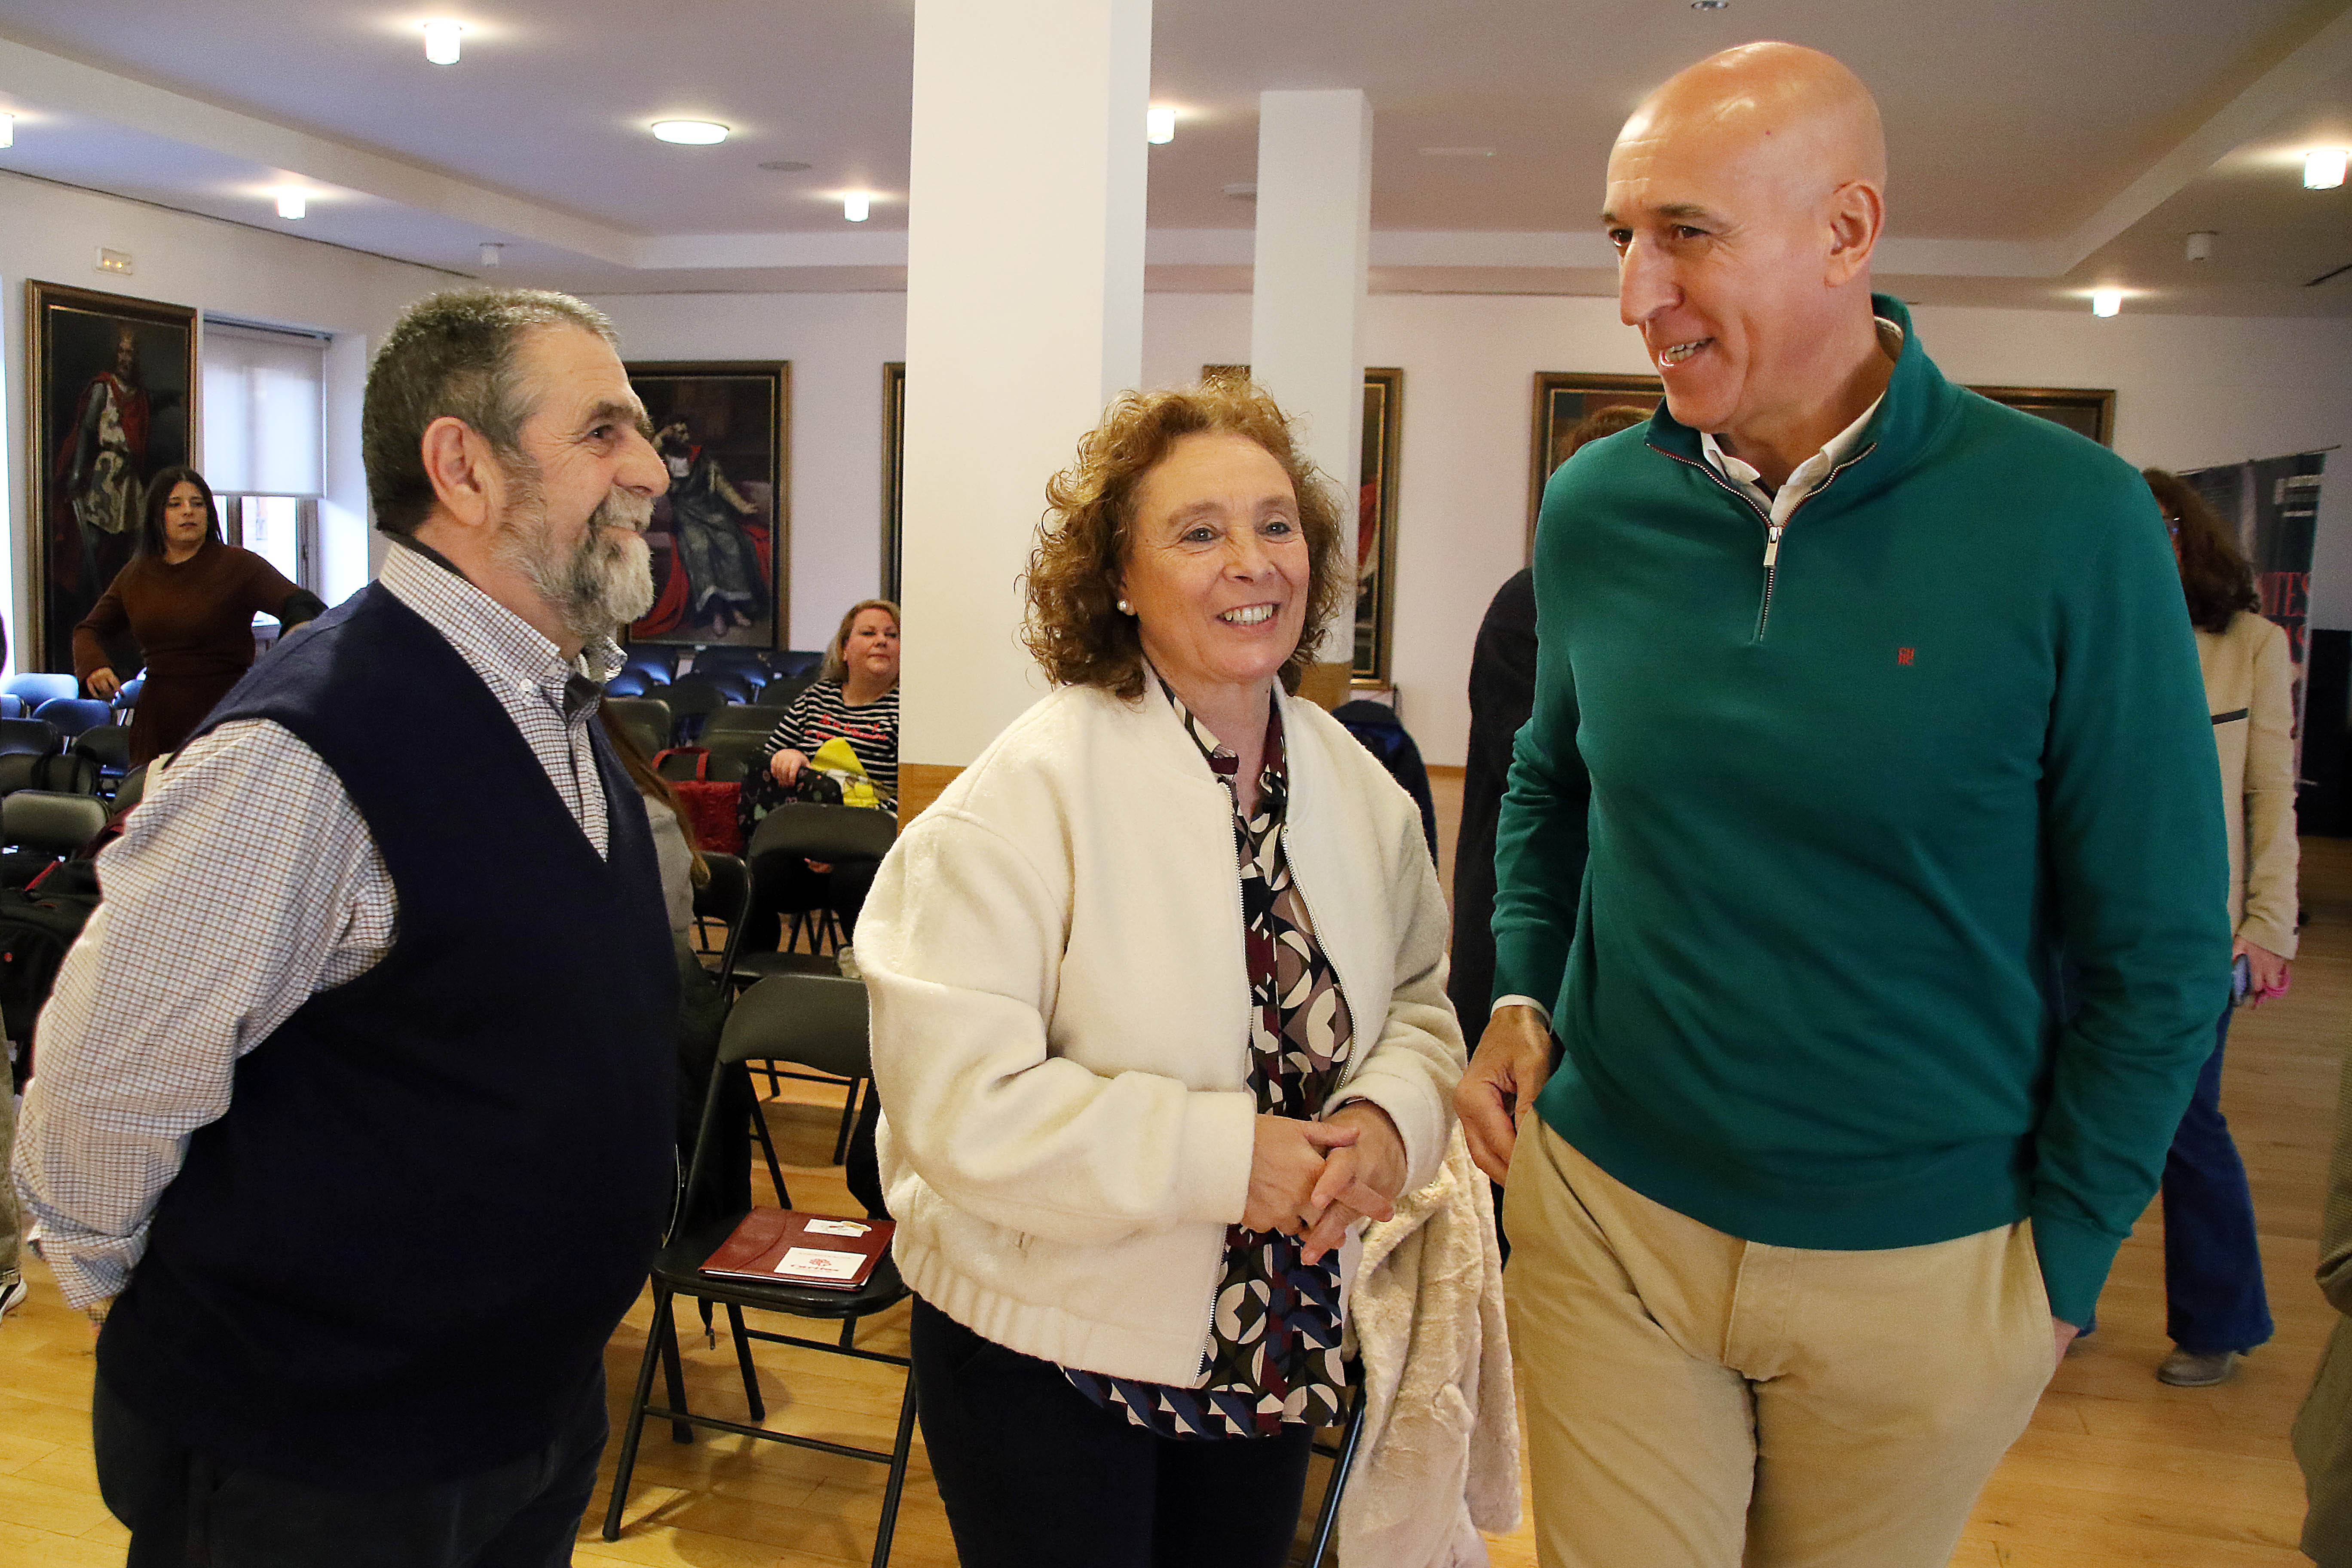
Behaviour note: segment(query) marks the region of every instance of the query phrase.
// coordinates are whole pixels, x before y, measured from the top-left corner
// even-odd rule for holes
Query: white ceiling
[[[1893,226],[1879,270],[1906,299],[2077,309],[2094,283],[2126,286],[2137,309],[2235,314],[2352,314],[2352,276],[2305,285],[2352,258],[2352,190],[2305,192],[2294,155],[2315,142],[2352,146],[2352,4],[2340,0],[1748,0],[1704,15],[1683,0],[1488,0],[1448,5],[1381,0],[1158,0],[1152,97],[1183,115],[1175,142],[1151,150],[1151,286],[1163,289],[1246,289],[1251,208],[1222,188],[1254,177],[1256,94],[1274,88],[1363,87],[1374,105],[1374,288],[1398,290],[1611,293],[1614,278],[1593,221],[1608,144],[1633,102],[1665,74],[1713,49],[1761,35],[1822,46],[1853,65],[1877,93],[1889,131]],[[474,274],[481,242],[506,245],[504,277],[602,292],[902,288],[912,0],[711,0],[653,8],[633,0],[0,0],[0,109],[21,116],[1,167]],[[669,147],[644,131],[664,117],[715,118],[735,132],[717,148]],[[421,23],[451,15],[467,24],[463,61],[445,68],[423,59]],[[268,193],[291,182],[313,193],[308,217],[277,220]],[[2181,237],[2201,227],[2222,235],[2213,262],[2185,263]],[[836,197],[845,188],[878,193],[870,222],[846,224]],[[1428,156],[1431,148],[1492,148],[1492,156]]]

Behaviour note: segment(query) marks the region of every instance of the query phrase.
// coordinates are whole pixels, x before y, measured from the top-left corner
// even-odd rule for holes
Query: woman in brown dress
[[[109,647],[127,631],[143,649],[147,672],[130,732],[130,761],[134,766],[177,749],[254,662],[253,616],[275,616],[288,630],[323,612],[319,598],[288,581],[260,555],[223,542],[212,491],[196,469],[176,465],[159,473],[147,489],[137,552],[73,633],[76,674],[90,695],[110,701],[121,688]]]

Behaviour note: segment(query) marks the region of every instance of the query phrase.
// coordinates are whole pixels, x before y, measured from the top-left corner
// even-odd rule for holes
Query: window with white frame
[[[328,339],[320,334],[207,317],[202,332],[204,472],[220,504],[226,540],[260,554],[299,587],[318,591],[318,513],[323,485],[324,411],[323,363]],[[275,621],[257,616],[257,626],[274,629]]]

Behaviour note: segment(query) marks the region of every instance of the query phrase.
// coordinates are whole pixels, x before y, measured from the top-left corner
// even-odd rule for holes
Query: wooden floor
[[[2066,1362],[2029,1430],[1993,1479],[1953,1563],[2027,1568],[2227,1567],[2293,1564],[2303,1498],[2285,1436],[2331,1318],[2310,1279],[2336,1074],[2352,1014],[2352,840],[2305,842],[2307,930],[2293,996],[2241,1020],[2233,1035],[2224,1099],[2252,1178],[2279,1338],[2249,1360],[2234,1384],[2205,1392],[2167,1389],[2150,1375],[2164,1352],[2160,1222],[2152,1207],[2116,1265],[2092,1349]],[[811,1568],[866,1562],[880,1503],[882,1468],[723,1436],[680,1447],[650,1431],[617,1543],[601,1541],[602,1489],[582,1536],[576,1560],[716,1568]],[[125,1537],[97,1498],[89,1444],[89,1336],[80,1319],[65,1310],[45,1269],[28,1258],[34,1299],[0,1329],[0,1568],[121,1563]],[[896,1369],[762,1346],[771,1424],[857,1444],[887,1445],[901,1387]],[[814,1089],[768,1108],[801,1206],[852,1213],[838,1168],[827,1165],[838,1103]],[[919,1446],[892,1561],[905,1568],[953,1564],[955,1555]],[[692,1335],[685,1353],[693,1405],[740,1419],[742,1394],[725,1338],[715,1351]],[[644,1346],[650,1309],[642,1300],[615,1335],[607,1355],[616,1426]],[[862,1343],[904,1350],[904,1308],[877,1321]],[[1498,1565],[1534,1563],[1526,1531],[1493,1543]],[[1448,846],[1458,779],[1437,779]]]

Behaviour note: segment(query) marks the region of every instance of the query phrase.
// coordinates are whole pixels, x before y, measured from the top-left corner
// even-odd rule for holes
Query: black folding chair
[[[45,701],[34,710],[34,718],[52,723],[63,737],[72,738],[94,727],[110,723],[114,712],[108,701],[89,698],[70,697]]]
[[[875,809],[793,802],[772,809],[754,829],[744,858],[755,867],[770,855],[824,863],[881,859],[895,840],[898,826],[894,814]],[[806,931],[812,954],[822,955],[839,947],[841,932],[834,910],[822,908],[810,910],[781,910],[790,923],[784,950],[772,953],[753,952],[739,955],[735,970],[739,982],[747,984],[770,974],[811,972],[805,957],[792,951]]]
[[[774,729],[781,715],[768,707],[740,702],[730,702],[711,711],[707,717],[702,731],[702,744],[710,745],[719,735],[745,733],[762,742]]]
[[[101,724],[85,731],[74,738],[69,749],[71,752],[89,757],[98,768],[100,795],[110,798],[118,791],[120,780],[129,770],[129,730],[117,724]]]
[[[858,1348],[853,1342],[857,1322],[900,1303],[910,1294],[886,1252],[865,1286],[847,1291],[703,1276],[699,1264],[724,1242],[742,1215],[737,1213],[688,1227],[661,1248],[652,1272],[655,1314],[630,1405],[602,1536],[614,1542],[646,1418],[670,1421],[674,1441],[688,1443],[698,1426],[887,1465],[888,1474],[873,1555],[872,1568],[887,1565],[911,1448],[917,1406],[915,1378],[908,1358]],[[712,1149],[724,1071],[761,1060],[820,1061],[842,1075],[869,1074],[866,993],[861,984],[837,977],[779,976],[744,992],[729,1016],[698,1137],[687,1191],[696,1191]],[[908,1373],[893,1447],[886,1452],[764,1427],[766,1409],[751,1352],[753,1339],[905,1367]],[[676,1334],[676,1301],[679,1296],[727,1307],[751,1425],[689,1411]],[[841,1323],[837,1343],[746,1327],[745,1308]],[[665,1373],[667,1404],[653,1405],[651,1388],[657,1358]]]
[[[55,725],[39,719],[20,718],[0,720],[0,755],[16,754],[44,755],[59,750],[63,739]]]
[[[0,839],[7,847],[0,854],[0,885],[24,888],[43,871],[85,847],[106,824],[107,809],[89,795],[19,790],[0,799]]]
[[[791,802],[770,812],[754,830],[745,858],[754,865],[769,855],[829,863],[849,860],[877,860],[889,850],[897,831],[895,815],[873,809]],[[809,910],[780,910],[788,921],[785,946],[778,952],[738,953],[732,973],[738,984],[751,984],[769,976],[791,974],[838,975],[841,929],[833,909],[822,906]],[[865,1086],[862,1079],[848,1080],[834,1154],[835,1164],[844,1161]],[[822,1074],[785,1072],[779,1076],[812,1082],[835,1083],[841,1079]],[[810,952],[793,951],[805,933]],[[772,1093],[777,1075],[772,1068]]]
[[[113,808],[118,813],[129,811],[140,803],[143,796],[149,764],[142,763],[130,769],[117,785],[112,800]]]
[[[672,725],[671,710],[665,700],[657,698],[636,697],[633,698],[607,698],[605,709],[621,721],[628,725],[645,755],[650,758],[667,747]]]
[[[1315,1442],[1313,1452],[1331,1461],[1331,1468],[1314,1528],[1304,1568],[1323,1568],[1334,1533],[1337,1515],[1360,1446],[1367,1396],[1363,1384],[1360,1360],[1352,1356],[1347,1359],[1348,1408],[1336,1440]]]
[[[736,682],[723,680],[722,677],[690,672],[675,679],[662,693],[671,716],[672,735],[663,745],[696,743],[707,715],[735,700]]]
[[[709,871],[709,882],[695,890],[693,938],[697,957],[706,962],[713,985],[730,993],[733,963],[748,918],[751,900],[751,882],[748,868],[740,858],[723,853],[706,852],[703,858]],[[755,1098],[751,1110],[751,1131],[761,1148],[780,1204],[787,1204],[785,1181],[764,1116]],[[710,928],[713,922],[724,924],[724,936],[714,939]],[[772,1067],[769,1068],[772,1092],[779,1088]]]
[[[705,777],[712,782],[741,784],[760,765],[766,735],[736,731],[715,733],[707,728],[700,742],[709,753]]]

